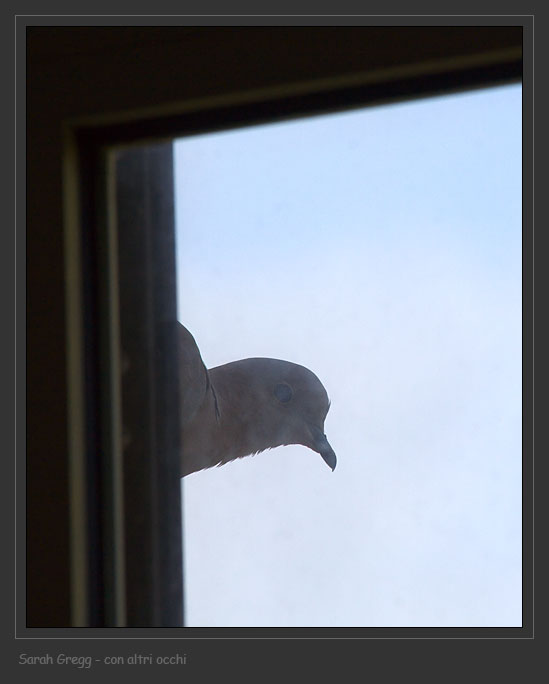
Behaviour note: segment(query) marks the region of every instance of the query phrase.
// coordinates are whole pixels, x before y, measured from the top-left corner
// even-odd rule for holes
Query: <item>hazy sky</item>
[[[521,624],[521,87],[510,86],[178,140],[175,147],[180,320],[193,332],[208,367],[251,356],[271,356],[303,364],[318,374],[333,402],[324,427],[339,460],[333,474],[318,454],[301,446],[283,447],[189,476],[183,480],[186,625],[197,626],[515,626]]]

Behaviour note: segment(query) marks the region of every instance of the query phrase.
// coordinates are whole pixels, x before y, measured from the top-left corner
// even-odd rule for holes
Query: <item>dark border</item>
[[[486,22],[491,24],[502,23],[522,24],[525,29],[524,50],[524,115],[525,119],[524,134],[524,182],[526,190],[532,187],[532,132],[530,128],[533,112],[533,16],[515,15],[511,18],[503,16],[486,15],[482,17],[460,17],[460,23],[464,25],[471,23],[477,25],[482,25]],[[96,630],[83,630],[26,630],[24,636],[25,642],[20,642],[16,651],[30,651],[32,643],[38,643],[26,639],[39,640],[43,652],[45,646],[50,649],[48,642],[43,640],[67,638],[72,639],[100,639],[101,643],[105,644],[104,639],[115,638],[120,645],[127,643],[118,639],[146,639],[153,636],[155,650],[159,649],[164,639],[173,639],[174,630],[134,630],[127,633],[123,638],[119,631],[107,630],[100,630],[101,637]],[[524,212],[525,225],[524,230],[524,312],[524,367],[526,382],[532,378],[533,358],[532,334],[533,326],[533,308],[529,305],[532,301],[533,287],[533,281],[531,277],[533,266],[533,236],[532,231],[533,211],[529,202],[530,196],[525,193]],[[474,633],[478,629],[484,630],[489,628],[436,628],[437,634],[430,635],[427,628],[402,628],[406,630],[407,634],[398,635],[394,631],[394,639],[423,639],[427,638],[444,639],[475,639],[479,637]],[[533,424],[532,416],[533,398],[530,390],[531,386],[526,388],[523,396],[525,413],[525,431],[524,444],[526,457],[533,447],[533,437],[529,429]],[[206,649],[203,641],[191,641],[184,646],[185,651],[191,649],[196,654],[197,659],[208,660],[217,638],[227,639],[226,633],[223,629],[218,638],[212,633]],[[524,628],[513,635],[509,632],[505,635],[499,630],[512,630],[516,628],[498,628],[490,635],[486,634],[483,638],[492,639],[499,639],[532,638],[533,633],[527,633]],[[524,468],[524,493],[528,501],[532,501],[533,485],[532,478],[533,470],[531,461],[525,457]],[[227,654],[225,664],[233,664],[248,656],[247,649],[236,645],[241,642],[231,640],[231,655]],[[418,19],[415,15],[403,20],[397,19],[393,16],[371,19],[367,22],[375,26],[380,22],[389,20],[392,25],[408,25],[417,23]],[[308,641],[300,641],[299,652],[302,661],[310,657],[318,659],[318,651],[307,647]],[[21,168],[19,167],[17,176],[19,181],[18,194],[18,225],[24,218],[24,201],[22,201]],[[525,533],[525,547],[531,547],[532,537],[532,529],[529,525],[531,513],[527,510],[524,521]],[[331,26],[365,21],[352,16],[345,19],[334,17],[328,22]],[[453,24],[447,17],[435,19],[429,18],[420,20],[426,25],[434,21],[440,25]],[[526,555],[524,567],[525,576],[531,576],[532,564],[532,556]],[[17,136],[18,144],[18,155],[24,154],[24,140],[20,129]],[[533,585],[529,587],[525,581],[524,593],[531,607]],[[219,25],[227,22],[211,17],[207,17],[202,19],[205,23]],[[457,629],[462,636],[448,636],[448,632],[440,636],[440,629],[445,630],[452,630]],[[105,24],[114,25],[113,19],[100,18],[92,20],[99,26],[101,21]],[[302,25],[300,20],[295,17],[284,19],[290,25]],[[19,111],[24,105],[24,95],[20,89],[18,95]],[[131,650],[141,650],[138,645],[145,642],[135,641],[131,646]],[[392,662],[385,662],[388,675],[393,669]],[[377,637],[373,635],[364,638],[380,639],[384,640],[388,637],[382,635]],[[318,23],[310,17],[306,17],[304,21],[308,24]],[[95,642],[86,641],[86,650],[91,649]],[[143,25],[154,25],[154,17],[147,20]],[[241,631],[239,635],[233,638],[240,639],[249,637]],[[310,638],[316,641],[322,637],[318,632]],[[364,660],[364,665],[373,654],[371,649]],[[18,373],[20,382],[25,370],[19,368]],[[125,26],[129,23],[127,19],[122,18],[119,23]],[[270,649],[270,655],[279,660],[274,649]],[[82,650],[81,646],[75,644],[71,651]],[[18,334],[18,348],[21,349],[21,340],[23,336]],[[64,23],[57,17],[54,25],[60,25]],[[329,651],[325,651],[326,661],[330,660]],[[254,641],[263,637],[257,635],[257,630],[252,630],[256,633]],[[24,446],[24,440],[19,439],[19,447]],[[19,296],[24,289],[24,282],[19,290]],[[291,649],[296,654],[296,648],[288,649],[284,652],[289,653]],[[460,663],[455,663],[456,671],[460,669]],[[383,628],[394,630],[401,632],[400,628]],[[197,25],[202,20],[198,18],[194,20]],[[163,26],[167,19],[159,19]],[[204,639],[202,635],[197,634],[197,639]],[[277,649],[280,641],[273,642]],[[23,252],[19,248],[19,261]],[[343,636],[336,639],[345,639],[350,638]],[[52,18],[44,20],[52,23]],[[79,25],[86,23],[80,19]],[[17,422],[21,425],[21,415]],[[355,628],[368,630],[375,628]],[[101,647],[105,653],[107,646]],[[19,330],[21,327],[21,320],[19,319]],[[411,631],[415,632],[416,636],[412,636]],[[116,646],[120,653],[122,648]],[[64,643],[65,651],[69,650]],[[19,279],[22,277],[19,270]],[[271,24],[266,20],[267,25]]]

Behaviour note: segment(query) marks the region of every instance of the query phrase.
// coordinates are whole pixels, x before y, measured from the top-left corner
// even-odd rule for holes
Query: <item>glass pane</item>
[[[516,85],[194,137],[175,142],[178,289],[180,321],[193,333],[207,368],[250,357],[270,357],[300,364],[316,373],[332,400],[324,430],[338,458],[333,473],[318,454],[303,446],[284,446],[184,477],[184,553],[187,626],[521,626],[521,87]]]

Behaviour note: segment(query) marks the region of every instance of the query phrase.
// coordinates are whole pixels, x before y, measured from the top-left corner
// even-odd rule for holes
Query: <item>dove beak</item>
[[[336,456],[324,433],[319,429],[314,426],[311,430],[314,441],[314,450],[319,453],[328,466],[334,471],[337,461]]]
[[[335,469],[337,461],[335,453],[329,444],[326,439],[326,448],[324,448],[319,452],[323,459],[331,469],[333,472]]]

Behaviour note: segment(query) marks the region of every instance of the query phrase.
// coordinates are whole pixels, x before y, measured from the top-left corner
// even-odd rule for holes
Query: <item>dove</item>
[[[193,335],[179,323],[179,348],[181,403],[181,436],[182,440],[181,477],[279,446],[290,445],[302,445],[318,453],[333,471],[336,466],[336,456],[324,433],[324,424],[330,405],[326,390],[316,375],[306,367],[288,361],[270,358],[248,358],[207,369]]]

